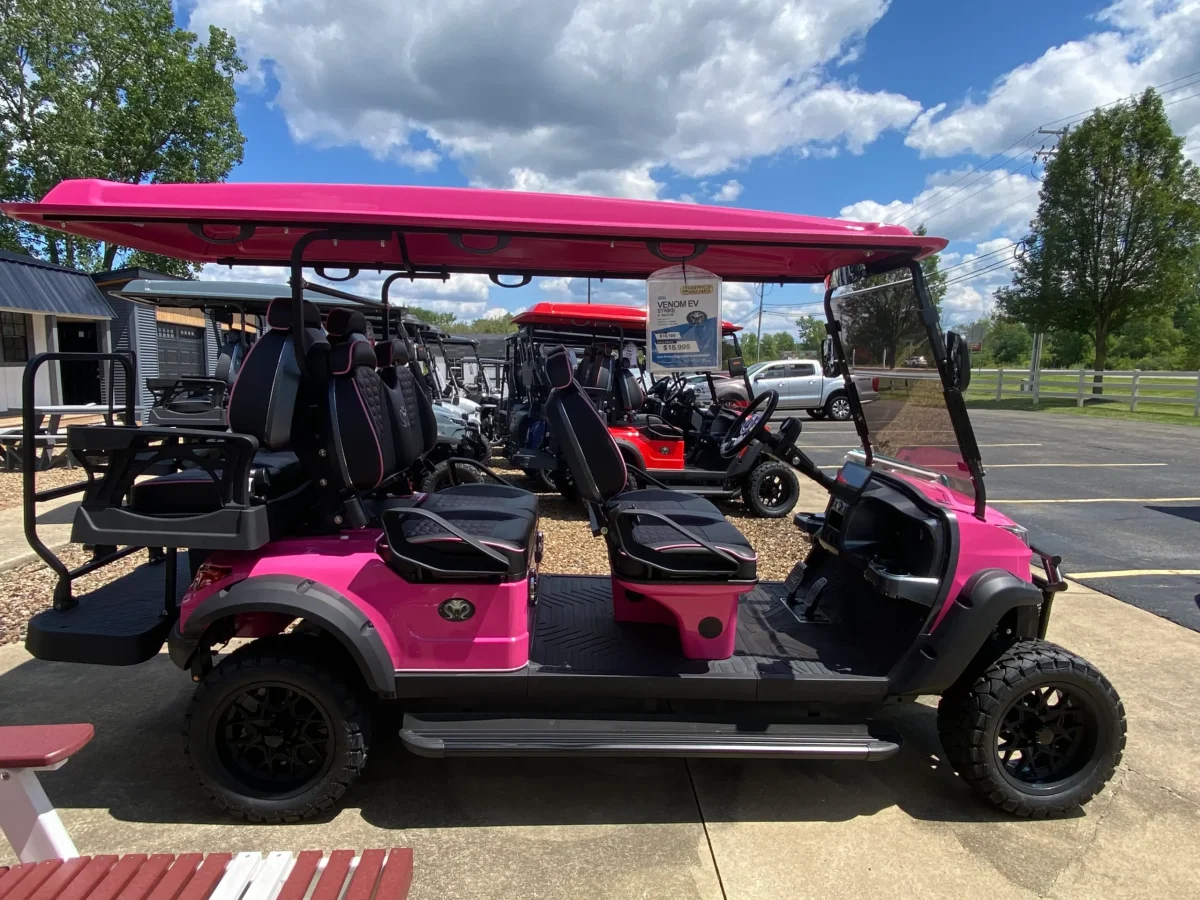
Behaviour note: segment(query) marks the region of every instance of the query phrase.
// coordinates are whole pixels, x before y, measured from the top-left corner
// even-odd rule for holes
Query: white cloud
[[[887,203],[864,199],[840,209],[841,218],[861,221],[900,223],[913,228],[925,223],[929,232],[953,241],[964,240],[977,241],[999,233],[1015,239],[1024,236],[1037,207],[1039,182],[1029,175],[999,170],[988,173],[970,173],[965,169],[939,171],[927,178],[927,187],[910,201],[893,200]]]
[[[653,198],[663,187],[651,173],[661,166],[695,179],[716,175],[755,158],[789,151],[801,154],[859,153],[885,130],[908,127],[921,104],[897,93],[864,90],[831,79],[830,70],[859,51],[866,33],[886,11],[887,0],[743,0],[514,0],[505,4],[475,0],[197,0],[189,21],[195,31],[213,23],[231,30],[251,68],[249,85],[278,84],[277,103],[295,140],[323,145],[360,145],[376,156],[428,169],[447,156],[459,163],[474,184]]]
[[[482,317],[486,319],[496,319],[501,318],[509,313],[507,309],[500,307],[494,307],[486,310]]]
[[[961,254],[942,254],[942,267],[955,266],[946,273],[949,283],[942,304],[943,324],[947,326],[972,322],[989,315],[993,307],[995,290],[1010,283],[1015,262],[1013,242],[1006,238],[997,238],[978,243],[973,251]]]
[[[743,190],[743,186],[737,179],[731,179],[720,186],[720,188],[713,193],[712,199],[717,202],[734,202],[739,198]]]
[[[411,283],[401,280],[394,282],[389,294],[392,305],[418,306],[438,311],[453,312],[463,319],[472,319],[484,315],[488,307],[490,281],[485,274],[454,274],[446,281],[419,280]],[[217,281],[247,281],[268,284],[277,284],[287,291],[288,271],[285,267],[255,266],[242,266],[230,267],[209,263],[202,268],[200,279]],[[329,284],[341,290],[371,299],[379,299],[385,276],[377,273],[364,273],[349,281],[333,283],[325,282],[309,269],[306,273],[306,279],[316,284]],[[334,269],[329,274],[338,274]]]
[[[1036,149],[1046,136],[1024,137],[1038,126],[1136,93],[1151,85],[1164,85],[1166,90],[1180,88],[1163,98],[1168,102],[1180,98],[1166,109],[1178,131],[1186,132],[1200,123],[1200,100],[1181,101],[1196,90],[1183,77],[1200,69],[1200,4],[1194,0],[1118,0],[1095,17],[1105,28],[1083,39],[1051,48],[1036,60],[1009,71],[995,82],[982,101],[967,98],[950,112],[947,103],[932,107],[916,118],[905,141],[924,156],[945,157],[968,152],[987,157],[1025,139],[1026,149]]]

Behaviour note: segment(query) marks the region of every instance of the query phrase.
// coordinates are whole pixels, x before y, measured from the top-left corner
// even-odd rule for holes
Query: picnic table
[[[20,861],[13,867],[0,866],[0,900],[51,900],[70,897],[74,900],[300,900],[406,900],[414,874],[411,848],[323,851],[277,851],[264,855],[258,852],[170,853],[80,856],[55,809],[40,784],[37,773],[57,769],[90,742],[95,731],[89,723],[0,727],[0,828]]]
[[[38,468],[44,470],[51,467],[53,448],[61,441],[65,441],[66,433],[62,428],[62,419],[67,418],[89,416],[99,416],[109,425],[114,424],[123,410],[117,406],[110,407],[106,404],[92,403],[88,404],[54,404],[33,406],[33,414]],[[21,425],[0,429],[0,444],[4,449],[4,466],[6,471],[13,471],[21,467],[23,434]],[[135,416],[140,416],[143,407],[136,407]],[[73,466],[73,461],[68,457],[68,464]]]

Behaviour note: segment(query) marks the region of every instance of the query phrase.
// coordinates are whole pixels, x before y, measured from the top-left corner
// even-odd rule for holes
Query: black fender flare
[[[171,657],[176,664],[187,669],[206,630],[215,622],[232,615],[251,612],[282,613],[314,623],[342,645],[356,665],[366,684],[373,692],[385,697],[395,697],[395,668],[381,636],[365,613],[341,593],[323,584],[297,576],[279,574],[250,577],[212,595],[198,605],[188,617],[185,625],[172,636]]]
[[[639,468],[648,472],[644,459],[639,451],[632,443],[614,438],[614,442],[625,459],[627,463],[632,462]]]
[[[893,667],[889,675],[889,693],[895,695],[940,694],[953,685],[970,666],[1004,617],[1015,609],[1028,608],[1031,614],[1027,619],[1036,624],[1036,612],[1043,600],[1042,592],[1033,584],[1001,569],[985,569],[968,579],[958,597],[949,601],[951,605],[944,618],[931,633],[922,633]],[[1037,636],[1018,634],[1016,638]]]

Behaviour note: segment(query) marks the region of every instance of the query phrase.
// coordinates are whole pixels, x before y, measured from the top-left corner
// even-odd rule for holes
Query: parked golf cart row
[[[789,514],[799,497],[799,484],[792,470],[755,443],[733,459],[723,457],[719,449],[726,432],[747,404],[750,385],[740,368],[739,327],[726,323],[723,330],[729,348],[727,382],[742,381],[742,392],[718,392],[712,372],[702,374],[710,396],[723,397],[727,402],[700,404],[694,383],[686,376],[666,374],[656,379],[644,370],[646,313],[642,308],[595,304],[539,303],[514,318],[519,330],[510,337],[510,393],[506,453],[511,463],[536,481],[551,486],[573,501],[579,493],[563,451],[562,442],[549,419],[546,402],[553,387],[545,370],[547,352],[564,345],[571,358],[574,376],[606,422],[636,485],[657,483],[701,496],[729,499],[740,496],[754,515],[777,518]]]
[[[626,755],[886,759],[900,747],[882,715],[892,704],[939,695],[938,727],[949,765],[988,801],[1019,816],[1059,815],[1085,804],[1110,778],[1125,746],[1124,712],[1112,686],[1090,664],[1044,640],[1054,594],[1063,585],[1056,558],[1031,548],[1024,528],[986,505],[982,463],[961,392],[970,370],[964,343],[942,333],[918,261],[946,242],[893,227],[701,206],[458,189],[241,184],[127,185],[65,181],[37,204],[4,204],[5,213],[36,225],[197,261],[290,268],[292,296],[270,303],[265,330],[243,362],[228,401],[229,431],[100,425],[70,427],[68,441],[89,476],[82,484],[37,491],[32,458],[26,461],[26,521],[31,544],[60,575],[53,606],[30,621],[26,646],[37,658],[115,666],[146,661],[166,642],[172,660],[198,684],[185,724],[188,756],[204,790],[238,818],[278,822],[312,818],[338,805],[374,752],[371,700],[400,702],[403,746],[422,755]],[[723,459],[760,449],[830,492],[829,507],[793,519],[813,543],[785,583],[758,581],[756,549],[702,497],[654,486],[655,476],[631,469],[565,345],[539,348],[515,377],[523,390],[546,378],[543,410],[611,568],[607,576],[558,576],[542,572],[537,497],[499,480],[413,494],[405,476],[435,445],[432,408],[404,342],[388,338],[387,290],[392,281],[477,271],[505,284],[545,277],[643,278],[684,257],[730,281],[826,283],[825,310],[862,450],[831,479],[799,449],[800,419],[766,429],[780,398],[767,390],[734,415],[718,446]],[[938,378],[891,388],[874,404],[860,404],[839,337],[838,289],[893,269],[907,270]],[[374,349],[363,331],[323,328],[319,309],[305,302],[301,276],[305,267],[393,270],[383,289],[384,330]],[[83,490],[71,538],[97,549],[94,561],[71,571],[37,539],[35,503]],[[166,548],[164,565],[144,566],[90,593],[73,597],[72,580],[142,547]],[[152,466],[183,465],[182,472],[140,479]],[[27,391],[39,366],[62,354],[43,354],[28,364]],[[128,357],[96,355],[129,369]],[[629,490],[630,474],[652,486]],[[244,645],[219,655],[234,636]]]

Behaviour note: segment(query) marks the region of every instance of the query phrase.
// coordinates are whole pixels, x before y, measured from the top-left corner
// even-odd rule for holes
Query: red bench
[[[80,856],[38,780],[35,772],[58,768],[90,741],[94,733],[92,725],[0,726],[0,826],[22,863],[10,868],[0,867],[0,900],[305,900],[405,900],[414,874],[411,849],[367,850],[358,856],[351,850],[335,850],[327,856],[318,851],[261,853],[155,854]]]

